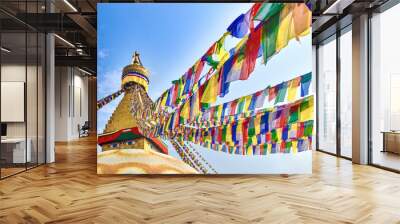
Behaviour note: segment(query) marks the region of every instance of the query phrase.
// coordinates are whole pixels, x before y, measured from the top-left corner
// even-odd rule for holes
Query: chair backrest
[[[84,126],[83,124],[82,128],[90,128],[90,124],[89,121],[85,121]]]

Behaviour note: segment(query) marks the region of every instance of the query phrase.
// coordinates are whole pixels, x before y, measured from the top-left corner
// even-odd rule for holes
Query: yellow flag
[[[288,45],[289,40],[295,37],[295,32],[292,13],[294,4],[286,4],[284,8],[282,10],[280,16],[280,22],[277,35],[276,46],[276,51],[278,52],[282,49]]]
[[[167,95],[169,94],[164,94],[163,98],[161,100],[160,106],[163,107],[165,107],[166,102],[167,98]]]
[[[221,104],[222,105],[218,105],[216,109],[217,109],[217,119],[215,120],[219,121],[222,115],[222,109],[223,105]]]
[[[282,138],[282,128],[278,128],[276,129],[277,137],[277,142],[280,142]]]
[[[219,73],[215,73],[208,81],[208,83],[206,87],[205,88],[201,101],[203,103],[215,103],[217,98],[218,87],[218,83]]]
[[[302,77],[298,77],[290,81],[288,91],[288,95],[287,97],[289,102],[293,102],[296,98],[297,94],[297,90],[300,84],[301,78]]]
[[[306,101],[304,101],[300,103],[300,121],[303,122],[308,120],[312,120],[313,118],[314,100],[314,99],[315,98],[311,97]]]
[[[256,116],[254,126],[255,124],[255,135],[261,134],[260,133],[260,128],[261,118],[261,114],[257,114]]]
[[[230,34],[229,32],[225,32],[221,38],[217,41],[215,53],[217,56],[220,61],[228,52],[225,49],[224,45],[226,37]]]
[[[231,145],[230,144],[232,141],[232,135],[231,128],[232,128],[230,124],[228,124],[226,128],[226,139],[227,145]]]
[[[310,33],[310,30],[312,18],[312,14],[309,8],[303,3],[297,3],[293,11],[293,20],[295,32],[297,37],[305,36],[306,35]]]
[[[248,111],[248,108],[250,104],[252,99],[252,95],[249,95],[245,97],[245,103],[244,112]]]
[[[189,118],[190,111],[190,107],[189,106],[190,102],[188,99],[184,104],[181,110],[180,115],[180,116],[186,120]]]
[[[248,146],[247,148],[247,152],[246,155],[253,155],[253,147],[252,146]]]
[[[298,151],[298,146],[297,148],[298,142],[297,140],[293,140],[292,143],[292,151],[295,155]]]
[[[289,137],[292,138],[297,138],[297,134],[298,124],[300,123],[294,123],[290,125],[290,129],[289,134],[290,132]]]
[[[252,145],[257,145],[257,135],[254,135],[252,138]]]
[[[196,115],[198,115],[200,111],[199,104],[199,94],[197,91],[194,96],[192,97],[194,97],[193,102],[191,106],[192,114],[192,119],[196,117],[198,116]]]
[[[272,144],[268,143],[267,146],[267,154],[271,154],[272,148]]]

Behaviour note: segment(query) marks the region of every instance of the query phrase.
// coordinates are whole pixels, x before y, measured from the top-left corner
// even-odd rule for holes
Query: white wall
[[[36,158],[39,158],[39,163],[44,163],[44,155],[45,145],[44,138],[45,132],[44,128],[45,124],[44,115],[44,79],[43,81],[44,75],[40,66],[36,68],[36,66],[14,63],[2,64],[1,69],[1,82],[24,82],[26,85],[26,108],[24,104],[22,114],[26,111],[27,119],[22,122],[7,122],[7,137],[12,138],[25,138],[25,134],[29,140],[30,147],[32,152],[32,161],[36,163]],[[1,110],[10,110],[10,108],[1,108]],[[36,156],[38,152],[40,156]],[[24,95],[24,92],[20,93]],[[8,96],[2,96],[3,98]]]
[[[69,67],[56,67],[55,96],[55,141],[67,141],[79,138],[78,125],[83,125],[88,119],[88,77],[84,76],[84,74],[75,68]]]

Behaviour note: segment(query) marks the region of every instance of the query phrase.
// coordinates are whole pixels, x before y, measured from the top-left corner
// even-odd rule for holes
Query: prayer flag
[[[189,119],[190,111],[190,106],[189,108],[190,100],[186,100],[186,102],[184,103],[182,108],[181,111],[180,115],[185,121]]]
[[[237,113],[238,114],[240,114],[244,112],[245,105],[246,99],[246,97],[242,97],[238,100]]]
[[[304,136],[304,122],[300,122],[302,123],[298,123],[297,134],[297,138],[300,138]]]
[[[271,132],[271,140],[274,144],[275,143],[278,141],[278,137],[277,130],[276,129],[272,129]]]
[[[248,40],[246,44],[245,52],[245,56],[241,71],[240,78],[238,79],[243,80],[247,80],[252,72],[253,72],[255,67],[257,56],[258,58],[258,53],[260,46],[261,37],[262,31],[262,27],[257,27],[249,36]]]
[[[235,100],[231,102],[230,109],[230,114],[228,115],[232,116],[236,114],[236,109],[238,102],[238,100]]]
[[[234,145],[236,145],[237,139],[237,124],[236,122],[232,124],[232,134],[231,132],[232,137],[232,141]]]
[[[288,97],[287,97],[289,102],[293,102],[296,98],[298,85],[299,86],[300,85],[301,77],[298,77],[290,81],[288,90]]]
[[[288,138],[288,126],[284,126],[282,129],[282,140],[286,141]]]
[[[175,87],[171,87],[168,92],[167,95],[168,93],[165,105],[168,106],[172,106],[172,98],[173,88]]]
[[[266,95],[266,93],[265,95],[266,91],[262,91],[264,90],[257,92],[256,95],[257,96],[255,102],[255,107],[258,108],[259,108],[263,107]]]
[[[275,15],[271,17],[271,18],[268,22],[263,25],[262,40],[263,56],[263,60],[266,64],[270,57],[274,55],[276,51],[276,43],[279,26],[279,20],[280,18],[279,13]],[[266,3],[269,4],[271,3]]]
[[[192,118],[197,116],[200,112],[199,98],[199,94],[197,91],[191,98],[191,103],[190,107],[191,111],[191,115],[190,117]]]
[[[274,87],[270,87],[269,90],[268,88],[269,94],[268,100],[271,101],[274,99],[275,99],[277,93],[277,89],[276,86],[272,86]]]
[[[287,83],[285,82],[281,83],[276,87],[278,89],[278,93],[276,98],[275,99],[275,104],[280,102],[284,102],[285,100],[286,93],[287,89]]]
[[[248,111],[252,111],[255,110],[256,103],[257,99],[257,96],[258,92],[254,94],[253,93],[251,100],[250,105],[249,103]]]
[[[203,103],[213,103],[215,102],[217,98],[218,82],[219,74],[217,73],[218,74],[214,74],[207,82],[205,89],[201,99],[202,104]]]
[[[183,94],[185,94],[189,93],[191,85],[192,79],[192,68],[188,70],[189,71],[185,73],[184,78],[185,81],[183,90]]]
[[[301,95],[302,97],[308,95],[309,93],[309,88],[311,81],[312,75],[311,71],[310,73],[306,74],[301,77]]]
[[[232,128],[230,124],[226,125],[226,141],[227,145],[231,145],[232,141]]]
[[[245,37],[235,46],[235,48],[230,50],[230,54],[233,55],[234,55],[233,62],[232,61],[233,64],[230,71],[229,70],[227,81],[230,82],[234,81],[239,80],[240,75],[243,61],[244,59],[244,53],[245,45],[247,41],[247,39],[249,38]]]
[[[293,14],[294,28],[296,36],[304,36],[308,34],[309,35],[312,18],[312,14],[310,10],[304,3],[296,3],[296,4],[293,10]]]
[[[298,141],[296,140],[292,140],[292,150],[294,154],[296,154],[298,150]]]
[[[253,96],[252,95],[248,95],[244,97],[245,104],[244,105],[244,112],[247,112],[249,109],[252,99]]]
[[[264,134],[268,132],[269,130],[269,114],[270,114],[269,112],[265,112],[261,117],[261,122],[260,133]]]
[[[255,121],[254,117],[250,117],[252,118],[249,118],[248,132],[248,136],[251,137],[253,137],[255,134]]]
[[[278,52],[282,49],[287,46],[288,42],[294,37],[295,37],[294,27],[292,14],[293,8],[293,4],[286,4],[284,8],[282,10],[280,14],[280,22],[278,31],[277,35],[276,46],[276,51]]]
[[[308,98],[300,103],[300,121],[303,122],[308,120],[312,120],[313,118],[313,112],[314,102],[313,97],[309,98]]]
[[[294,123],[289,125],[290,126],[289,133],[289,138],[292,139],[297,139],[297,131],[298,123]]]
[[[167,100],[169,93],[168,95],[169,91],[166,91],[165,94],[164,93],[161,101],[161,106],[163,107],[167,106],[166,103],[167,105]]]
[[[204,61],[200,59],[200,60],[197,61],[193,68],[193,71],[195,75],[194,77],[193,84],[192,88],[194,88],[194,85],[198,83],[200,76],[201,73],[203,69],[204,65]]]
[[[311,120],[308,120],[310,121],[306,121],[304,125],[304,136],[308,137],[311,136],[312,136],[313,128],[313,122],[315,121]]]
[[[249,11],[250,15],[250,26],[249,24],[250,28],[250,30],[251,32],[254,28],[254,18],[259,11],[260,7],[261,9],[262,3],[255,3]]]
[[[220,119],[221,119],[223,107],[223,105],[219,105],[215,108],[217,109],[216,112],[215,117],[214,115],[215,119],[219,120]]]
[[[295,104],[297,105],[292,105],[289,110],[289,119],[288,123],[291,124],[297,122],[299,119],[299,104]]]
[[[257,114],[255,117],[254,123],[255,129],[255,134],[258,135],[260,134],[261,128],[261,114]]]
[[[227,31],[231,33],[231,35],[235,37],[240,38],[244,37],[248,32],[250,23],[249,18],[250,20],[249,15],[245,14],[241,14],[231,23],[227,29]]]
[[[221,38],[216,42],[216,46],[215,53],[220,61],[224,58],[226,54],[228,54],[229,53],[225,50],[224,46],[225,40],[227,36],[228,34],[229,36],[229,32],[225,32]]]
[[[273,15],[278,14],[283,9],[284,5],[283,3],[263,3],[259,8],[257,11],[257,13],[255,13],[254,20],[262,21],[266,21],[272,17]]]
[[[228,92],[229,94],[229,88],[230,84],[228,81],[228,75],[232,67],[233,59],[234,59],[232,55],[225,63],[221,70],[219,71],[221,72],[219,84],[220,84],[219,92],[219,96],[222,97],[224,97]]]

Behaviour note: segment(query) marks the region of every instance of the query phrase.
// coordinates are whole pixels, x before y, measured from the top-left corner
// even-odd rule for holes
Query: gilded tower
[[[169,174],[186,173],[184,174],[197,173],[196,170],[184,162],[172,156],[168,155],[168,148],[160,139],[150,136],[144,136],[140,130],[139,125],[143,125],[147,120],[142,118],[137,119],[133,114],[136,108],[132,105],[139,103],[141,108],[145,108],[149,105],[153,103],[147,93],[149,82],[149,72],[143,65],[137,52],[135,52],[132,58],[132,62],[123,68],[121,82],[121,87],[123,91],[123,97],[109,119],[102,134],[98,135],[98,144],[101,148],[101,152],[98,153],[97,158],[98,165],[96,170],[100,174],[136,174],[155,173],[159,174],[164,173]]]
[[[142,88],[146,91],[145,98],[151,99],[147,96],[147,92],[149,83],[149,72],[142,64],[139,53],[135,52],[132,58],[132,62],[123,68],[121,80],[121,88],[125,91],[122,99],[112,114],[107,123],[103,132],[103,134],[99,135],[99,143],[101,146],[103,151],[113,149],[121,149],[130,148],[145,149],[152,148],[159,152],[166,153],[168,152],[166,147],[156,138],[146,139],[140,132],[137,121],[134,116],[132,116],[131,108],[132,102],[134,99],[134,94],[138,94],[136,89]]]

